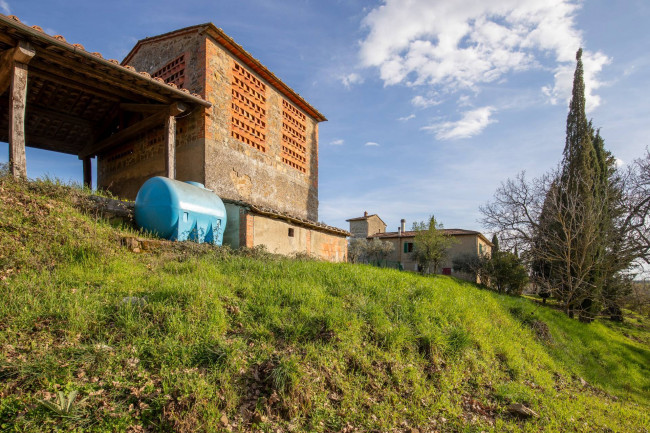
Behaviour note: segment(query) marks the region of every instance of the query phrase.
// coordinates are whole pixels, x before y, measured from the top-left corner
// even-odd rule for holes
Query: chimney
[[[405,225],[406,221],[405,219],[401,219],[401,224],[400,229],[401,227],[401,233],[404,233],[405,231]]]
[[[368,216],[368,212],[366,211],[364,211],[364,217],[367,217]]]
[[[402,232],[401,226],[399,227],[398,228],[398,235],[401,236]]]

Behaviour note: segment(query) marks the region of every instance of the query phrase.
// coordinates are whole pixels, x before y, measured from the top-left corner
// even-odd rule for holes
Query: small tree
[[[368,243],[366,239],[362,238],[352,238],[349,243],[348,248],[348,261],[351,263],[359,263],[364,257],[366,255]]]
[[[374,238],[369,242],[367,242],[366,251],[366,255],[368,259],[379,265],[394,249],[394,245],[388,241],[383,241],[378,238]]]
[[[526,269],[522,262],[516,254],[506,251],[499,250],[499,241],[495,234],[492,241],[493,245],[491,256],[468,253],[454,258],[453,263],[454,269],[458,271],[468,273],[477,276],[483,284],[501,293],[505,293],[515,295],[520,295],[525,287],[528,283],[528,274]]]
[[[485,255],[480,255],[472,253],[465,253],[455,257],[452,261],[453,268],[457,272],[461,272],[473,275],[479,279],[482,284],[488,285],[489,275],[489,264],[490,258]]]
[[[421,273],[429,271],[430,266],[433,265],[433,272],[437,274],[439,265],[444,261],[448,254],[449,248],[457,241],[450,235],[446,234],[443,230],[443,225],[436,222],[435,218],[432,214],[428,222],[414,222],[413,229],[416,233],[414,241],[414,250],[413,255],[419,266]]]
[[[500,293],[505,293],[513,295],[520,295],[525,287],[528,283],[528,275],[526,269],[517,256],[509,251],[493,251],[491,258],[487,261],[489,285],[494,289]]]

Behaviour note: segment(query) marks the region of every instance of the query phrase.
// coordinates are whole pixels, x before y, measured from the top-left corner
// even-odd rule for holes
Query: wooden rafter
[[[169,116],[174,116],[180,114],[187,108],[184,104],[178,103],[174,103],[168,106],[168,110],[159,112],[149,116],[137,123],[128,127],[123,130],[116,133],[101,141],[87,145],[79,153],[79,158],[82,159],[87,157],[96,155],[109,148],[123,143],[156,126],[160,126],[167,120]]]
[[[160,112],[169,110],[169,105],[165,104],[145,104],[125,103],[121,103],[119,108],[125,111],[130,112],[151,113]],[[186,104],[179,103],[178,107],[184,111],[188,110]]]

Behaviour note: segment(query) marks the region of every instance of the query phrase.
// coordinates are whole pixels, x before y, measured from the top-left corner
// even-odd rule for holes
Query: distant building
[[[406,220],[402,219],[401,224],[397,232],[385,232],[386,224],[376,215],[368,215],[366,211],[363,217],[354,218],[347,220],[350,224],[350,231],[355,238],[378,239],[393,243],[394,249],[386,259],[390,262],[398,262],[404,270],[417,271],[419,266],[412,256],[416,231],[405,231]],[[446,275],[451,275],[471,282],[480,282],[474,275],[458,272],[453,269],[452,262],[454,258],[465,254],[490,255],[493,245],[481,232],[461,229],[443,229],[444,232],[454,237],[457,242],[450,249],[447,259],[439,267],[439,273]]]
[[[350,225],[350,232],[353,238],[366,238],[372,234],[384,233],[386,229],[386,225],[377,214],[368,215],[368,212],[364,212],[364,216],[346,220]]]

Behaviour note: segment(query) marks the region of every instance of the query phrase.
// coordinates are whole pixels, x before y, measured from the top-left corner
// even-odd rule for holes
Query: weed
[[[42,405],[58,416],[63,417],[73,417],[79,405],[88,399],[86,397],[75,404],[75,400],[79,392],[75,390],[66,395],[61,391],[57,392],[56,400],[38,400]]]
[[[271,372],[270,376],[271,378],[273,388],[281,394],[284,395],[292,394],[301,377],[299,363],[295,357],[289,357],[287,358],[281,358],[276,361],[275,366]]]

